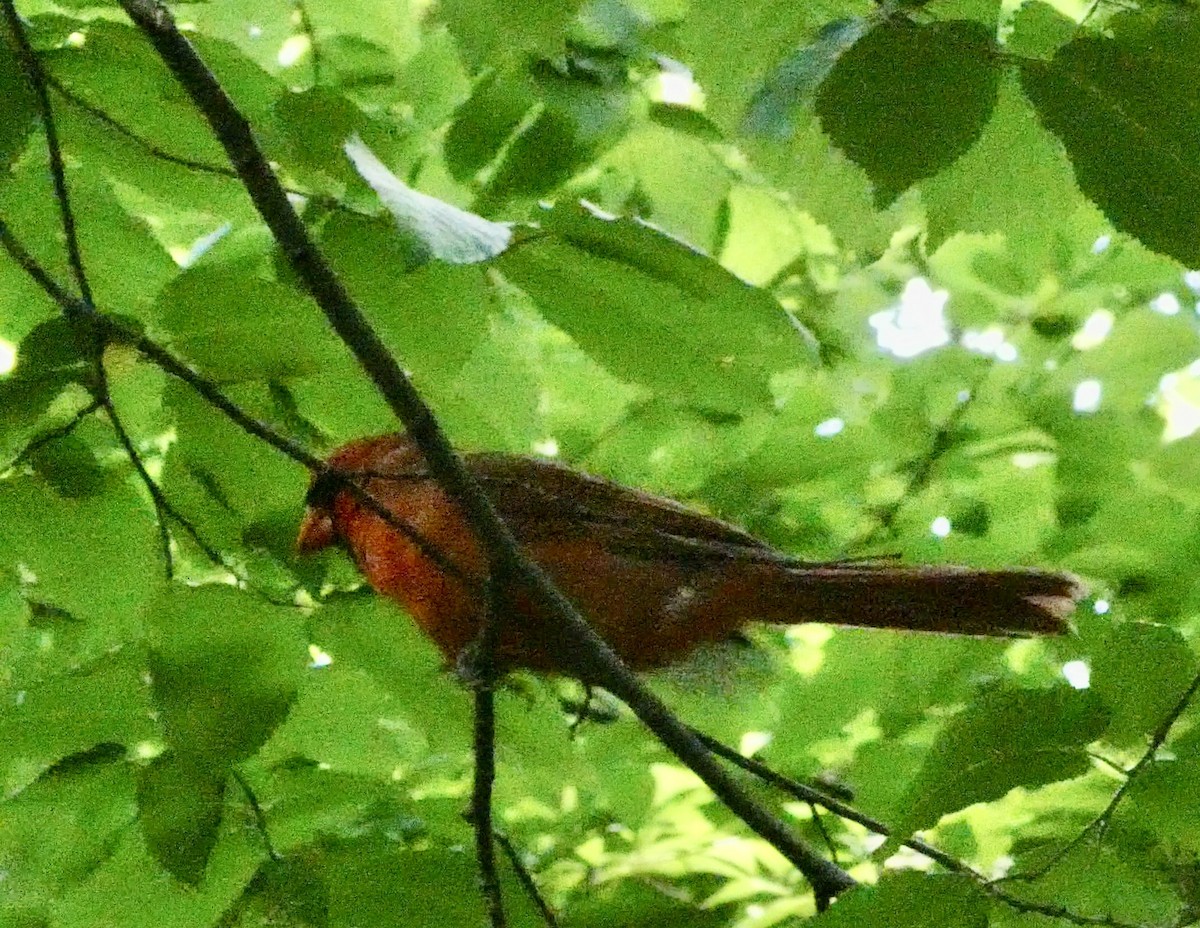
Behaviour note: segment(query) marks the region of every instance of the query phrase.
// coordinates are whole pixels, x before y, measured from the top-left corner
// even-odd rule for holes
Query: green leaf
[[[647,114],[648,102],[627,79],[590,80],[585,76],[544,63],[535,67],[526,79],[537,106],[536,111],[524,120],[503,154],[503,158],[492,173],[475,205],[480,212],[496,211],[512,200],[525,201],[546,197],[575,174],[587,169],[597,156],[617,144]],[[517,102],[523,101],[525,95],[519,92]]]
[[[137,794],[140,825],[148,847],[158,862],[179,881],[195,886],[202,880],[209,857],[216,843],[222,814],[226,775],[195,764],[180,755],[169,753],[158,757],[139,772]]]
[[[1115,743],[1130,742],[1140,745],[1145,736],[1156,729],[1185,691],[1196,671],[1195,656],[1181,634],[1173,628],[1142,622],[1122,622],[1103,629],[1093,629],[1100,634],[1084,636],[1090,653],[1091,687],[1110,707],[1113,717],[1106,737]]]
[[[816,109],[823,127],[842,150],[866,171],[875,186],[877,203],[887,205],[917,180],[934,175],[966,152],[978,139],[995,106],[999,76],[989,31],[979,24],[962,20],[918,26],[898,16],[869,32],[839,58],[817,94]]]
[[[1200,182],[1200,107],[1190,89],[1200,80],[1200,16],[1190,9],[1166,10],[1157,15],[1116,18],[1113,38],[1083,36],[1060,48],[1049,64],[1029,62],[1022,69],[1023,86],[1044,124],[1061,138],[1072,161],[1080,187],[1098,205],[1116,228],[1135,236],[1148,246],[1191,266],[1200,262],[1200,209],[1188,192]]]
[[[57,317],[36,325],[20,343],[16,366],[10,374],[0,379],[0,425],[16,431],[29,427],[36,422],[68,384],[86,382],[90,372],[88,361],[89,354],[76,329],[65,318]]]
[[[1016,689],[999,687],[987,690],[946,724],[935,740],[918,775],[910,785],[900,816],[893,822],[893,834],[885,847],[894,850],[907,835],[935,824],[945,814],[978,803],[1000,798],[1016,786],[1035,787],[1080,775],[1090,768],[1087,746],[1106,730],[1109,715],[1100,698],[1089,691],[1077,691],[1064,686],[1048,689]]]
[[[77,618],[97,621],[115,629],[137,628],[137,609],[155,592],[156,576],[163,568],[152,508],[130,483],[110,482],[103,493],[66,499],[32,478],[16,478],[0,482],[0,560],[5,573],[20,571],[27,599],[54,606]],[[46,525],[56,526],[53,533],[46,532]]]
[[[261,838],[239,820],[224,825],[209,860],[204,879],[198,886],[191,886],[171,878],[155,859],[146,845],[140,828],[127,829],[113,852],[85,877],[54,900],[54,921],[60,928],[92,928],[99,924],[118,924],[125,928],[159,928],[166,924],[187,928],[203,928],[216,924],[233,906],[253,877],[263,857]]]
[[[1140,824],[1154,830],[1170,845],[1194,854],[1200,849],[1200,823],[1189,813],[1196,795],[1200,794],[1200,760],[1193,758],[1157,761],[1134,781],[1127,798],[1132,808],[1130,812]]]
[[[996,107],[976,144],[951,166],[921,183],[921,196],[929,211],[930,246],[936,246],[956,232],[1004,232],[1012,249],[1019,251],[1025,261],[1047,252],[1063,229],[1086,204],[1057,141],[1038,125],[1033,112],[1014,81],[1007,78],[1001,83]]]
[[[63,44],[45,56],[47,66],[54,78],[73,92],[138,134],[181,157],[193,158],[213,164],[225,164],[223,152],[182,88],[169,74],[158,55],[137,29],[122,23],[98,19],[89,21],[83,30],[86,40]]]
[[[157,297],[156,308],[161,324],[172,334],[176,349],[205,374],[225,382],[298,378],[319,375],[341,359],[343,352],[317,307],[304,293],[288,285],[265,279],[244,261],[221,262],[218,252],[180,275]]]
[[[291,919],[288,923],[309,928],[323,928],[328,925],[329,889],[317,872],[316,861],[307,856],[295,856],[269,861],[259,873],[261,893],[270,901],[271,905]],[[264,915],[264,920],[276,914],[268,910]]]
[[[1140,867],[1136,853],[1146,853],[1145,846],[1134,845],[1134,854],[1128,849],[1123,853],[1112,847],[1086,840],[1073,847],[1048,873],[1036,880],[1012,884],[1021,886],[1017,897],[1068,909],[1084,919],[1108,921],[1112,923],[1171,924],[1179,919],[1182,903],[1166,876],[1149,868]],[[1179,827],[1189,827],[1180,820]]]
[[[263,753],[267,763],[297,756],[312,759],[335,773],[347,773],[386,781],[427,754],[428,750],[423,734],[406,715],[407,707],[363,672],[343,662],[335,653],[333,666],[311,670],[306,674],[299,696],[287,720],[277,731]],[[405,673],[401,664],[389,669],[396,675]]]
[[[123,750],[108,743],[86,753],[73,755],[46,772],[42,777],[3,804],[4,828],[0,830],[0,861],[6,873],[4,900],[0,902],[0,919],[11,925],[24,924],[15,913],[22,912],[31,916],[30,925],[48,917],[54,901],[109,857],[124,834],[132,827],[136,814],[133,778]]]
[[[474,854],[464,846],[451,849],[436,846],[421,850],[404,850],[392,842],[369,839],[346,842],[331,849],[324,862],[324,877],[330,889],[329,918],[334,925],[371,925],[377,928],[406,928],[415,924],[434,925],[469,925],[487,922],[478,885]],[[510,869],[501,862],[502,887],[508,919],[512,925],[528,928],[544,924]],[[396,899],[404,899],[404,905],[398,907]]]
[[[187,388],[173,380],[164,387],[163,406],[175,422],[176,440],[168,450],[161,478],[163,489],[179,510],[200,526],[207,541],[221,548],[234,548],[240,545],[245,524],[275,517],[282,510],[294,511],[297,521],[307,473],[290,459],[219,415]],[[240,389],[225,387],[226,396],[268,423],[273,419],[269,388],[261,384],[251,384]]]
[[[158,736],[158,730],[151,718],[152,709],[147,688],[142,681],[144,656],[140,649],[127,648],[90,665],[39,682],[19,691],[7,691],[0,714],[0,742],[6,746],[0,757],[0,787],[6,796],[16,793],[62,759],[89,750],[101,744],[119,744],[130,748]]]
[[[36,473],[60,496],[66,498],[81,498],[95,495],[101,491],[105,484],[105,475],[91,446],[77,435],[72,434],[41,444],[28,459]]]
[[[962,876],[924,874],[913,872],[887,872],[876,886],[858,886],[840,898],[834,907],[809,922],[816,928],[853,928],[868,924],[882,928],[923,928],[934,925],[959,926],[963,928],[985,928],[988,924],[988,902],[974,883]]]
[[[375,736],[389,743],[393,765],[405,761],[420,738],[426,740],[429,755],[443,755],[461,764],[469,752],[471,709],[468,693],[447,673],[440,653],[396,605],[377,596],[337,597],[329,601],[313,616],[313,640],[334,658],[334,679],[316,683],[320,691],[341,691],[343,701],[358,691],[378,705],[388,704],[383,693],[393,698],[388,711],[399,717],[407,727],[380,728]],[[375,686],[370,686],[355,678],[359,671],[369,674]],[[308,704],[315,714],[320,712],[323,704],[319,698]],[[325,754],[343,750],[334,743],[321,748]],[[312,715],[309,724],[319,723],[319,715]],[[302,717],[298,714],[294,725],[300,726]],[[294,727],[290,722],[285,731]]]
[[[246,594],[223,586],[186,590],[170,590],[150,606],[153,625],[151,667],[154,695],[168,741],[183,766],[176,768],[183,777],[191,767],[216,779],[222,777],[230,765],[255,753],[285,716],[295,698],[307,655],[299,619],[293,610],[263,605]]]
[[[489,221],[408,187],[387,169],[356,135],[345,143],[345,151],[362,177],[374,190],[393,217],[402,239],[410,251],[409,268],[434,259],[453,264],[472,264],[492,258],[506,250],[512,241],[512,231],[508,225]]]
[[[33,129],[36,112],[35,99],[16,54],[10,30],[6,23],[0,30],[0,99],[3,103],[0,109],[0,178],[7,178],[9,169],[23,150]]]
[[[712,254],[720,251],[722,228],[727,208],[726,200],[734,177],[720,151],[707,141],[653,125],[633,129],[596,164],[603,177],[595,189],[580,188],[583,198],[610,212],[634,214],[658,228]],[[612,183],[614,177],[623,179],[619,185]]]
[[[444,145],[446,165],[455,179],[466,183],[496,158],[502,147],[515,133],[536,99],[528,82],[503,72],[484,74],[476,84],[469,99],[458,108],[447,131]]]
[[[505,276],[528,293],[545,317],[571,335],[584,350],[613,373],[699,406],[725,411],[742,411],[769,400],[768,379],[774,372],[812,363],[812,339],[768,293],[747,285],[702,254],[637,221],[608,218],[564,206],[545,214],[542,225],[551,238],[530,242],[504,256],[499,265]],[[653,344],[664,348],[650,356],[647,351]]]
[[[442,0],[436,10],[458,42],[467,60],[476,65],[488,60],[502,59],[527,52],[552,53],[561,49],[565,32],[580,4],[575,0],[535,0],[515,6],[500,0]]]
[[[839,58],[865,35],[872,25],[863,17],[829,23],[822,28],[814,41],[802,47],[779,64],[774,72],[770,74],[751,102],[743,121],[742,130],[745,134],[782,138],[790,136],[794,130],[791,112],[796,106],[811,105],[822,84]]]
[[[1077,36],[1079,25],[1050,4],[1037,0],[1032,0],[1021,6],[1013,20],[1011,33],[1005,46],[1010,53],[1022,57],[1049,60],[1057,50]]]
[[[732,4],[719,0],[692,0],[682,22],[672,29],[686,63],[694,70],[697,82],[703,87],[709,100],[708,111],[720,126],[732,131],[742,118],[751,97],[761,86],[770,70],[794,52],[798,45],[816,40],[818,33],[832,21],[869,14],[875,8],[869,3],[823,0],[802,4],[779,0]],[[730,36],[738,36],[738,42],[730,41]]]

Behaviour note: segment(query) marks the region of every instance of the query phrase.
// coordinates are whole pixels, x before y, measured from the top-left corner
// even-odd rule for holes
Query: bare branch
[[[118,414],[110,394],[102,357],[97,360],[99,372],[98,398],[120,443],[141,481],[149,493],[155,509],[166,576],[169,581],[174,575],[174,558],[171,538],[167,523],[171,508],[161,489],[147,470],[135,445]]]
[[[504,851],[524,889],[537,908],[548,928],[559,928],[558,919],[541,894],[528,869],[525,865],[510,838],[503,831],[496,831],[494,836],[496,841]]]
[[[35,93],[40,117],[46,137],[50,169],[68,254],[68,260],[78,288],[85,302],[92,306],[94,301],[80,251],[74,213],[71,205],[61,148],[44,74],[37,56],[29,42],[24,25],[16,10],[13,0],[1,0],[0,5],[16,44],[17,56],[23,71]]]
[[[487,609],[482,627],[476,640],[468,650],[471,667],[464,667],[474,691],[474,775],[470,819],[475,832],[481,891],[492,928],[505,928],[506,922],[496,862],[492,816],[492,799],[495,776],[495,717],[494,692],[496,677],[496,652],[503,602],[502,581],[492,576],[487,583]],[[460,655],[460,663],[466,655]]]
[[[841,891],[854,885],[854,880],[779,821],[738,784],[658,699],[648,692],[538,567],[528,560],[480,487],[474,482],[429,409],[366,320],[311,239],[253,137],[250,127],[164,8],[148,0],[121,0],[123,9],[148,38],[210,124],[279,245],[341,339],[351,350],[422,452],[436,479],[461,508],[489,557],[493,576],[511,577],[533,600],[535,606],[555,616],[564,638],[564,652],[579,654],[580,669],[612,691],[755,832],[775,846],[806,875],[822,910]]]
[[[32,439],[22,448],[8,465],[0,468],[0,474],[19,466],[43,447],[55,441],[70,435],[85,419],[100,409],[102,404],[94,399],[89,403],[80,409],[65,423],[41,434]]]
[[[1102,839],[1117,809],[1135,782],[1155,760],[1158,751],[1165,742],[1175,724],[1186,710],[1200,689],[1200,673],[1197,673],[1172,708],[1154,730],[1149,744],[1137,762],[1125,775],[1124,781],[1114,793],[1104,810],[1044,864],[1031,871],[1009,875],[995,882],[1029,882],[1040,878],[1060,864],[1068,854],[1093,835]]]

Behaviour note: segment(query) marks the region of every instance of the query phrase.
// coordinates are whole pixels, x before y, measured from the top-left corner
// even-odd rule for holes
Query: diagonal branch
[[[46,138],[50,170],[68,254],[68,260],[78,288],[86,303],[93,304],[93,297],[81,255],[74,213],[71,205],[63,158],[45,75],[30,42],[13,0],[3,0],[0,6],[16,45],[17,56],[23,72],[35,94],[40,118]]]
[[[1001,880],[991,880],[967,863],[914,836],[910,836],[903,844],[954,873],[968,877],[990,896],[1016,911],[1044,916],[1083,926],[1104,926],[1108,928],[1145,928],[1107,916],[1093,916],[1080,913],[1056,903],[1045,903],[1022,898],[1000,887]],[[696,735],[715,753],[775,788],[810,805],[823,807],[838,817],[858,824],[874,834],[889,836],[892,830],[886,824],[811,786],[783,775],[755,758],[748,757],[703,732],[696,731]],[[1200,674],[1182,703],[1186,704],[1200,684]]]
[[[1072,851],[1093,834],[1102,839],[1117,809],[1135,782],[1155,760],[1157,753],[1165,742],[1174,726],[1200,690],[1200,673],[1197,673],[1172,708],[1156,726],[1149,744],[1135,765],[1125,773],[1124,781],[1117,789],[1104,809],[1085,827],[1044,864],[1031,871],[1009,875],[995,882],[1028,882],[1038,879],[1055,868]]]
[[[18,452],[11,462],[0,468],[0,475],[21,465],[44,446],[69,435],[87,418],[101,408],[101,403],[94,399],[85,406],[76,411],[68,421],[33,438]]]
[[[540,892],[529,871],[522,860],[518,851],[507,834],[501,831],[495,831],[495,839],[507,856],[522,886],[538,910],[548,928],[560,928],[559,922],[555,914]]]
[[[564,639],[564,652],[578,654],[579,669],[621,698],[672,752],[687,764],[746,825],[781,851],[808,878],[820,909],[855,882],[845,871],[828,861],[744,790],[674,715],[636,679],[539,567],[531,563],[478,484],[470,476],[430,410],[371,327],[311,239],[254,139],[251,128],[163,6],[149,0],[120,0],[123,9],[146,36],[209,123],[275,239],[343,342],[347,345],[420,449],[440,485],[459,505],[490,560],[492,576],[509,577],[531,596],[535,606],[556,617]]]
[[[97,386],[98,399],[120,443],[141,481],[150,495],[155,509],[156,521],[158,526],[166,579],[171,580],[174,576],[174,557],[168,522],[172,509],[162,490],[147,469],[131,437],[125,427],[116,409],[109,390],[102,354],[97,358],[98,378],[99,382]]]

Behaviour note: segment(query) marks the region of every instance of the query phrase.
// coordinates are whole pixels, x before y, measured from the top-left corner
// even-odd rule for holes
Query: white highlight
[[[952,527],[950,519],[945,516],[939,516],[931,522],[930,530],[933,535],[939,538],[945,538],[951,533]]]
[[[838,417],[833,417],[817,424],[814,429],[814,434],[819,437],[826,438],[832,437],[842,432],[845,426],[844,420]]]
[[[311,44],[309,36],[301,34],[297,34],[288,37],[282,44],[277,55],[277,60],[280,66],[289,67],[308,54]]]
[[[1093,605],[1093,610],[1095,614],[1105,615],[1111,610],[1111,605],[1109,601],[1101,598],[1102,599],[1096,599]]]
[[[313,669],[317,669],[329,666],[333,663],[333,657],[318,646],[314,644],[309,644],[308,649],[310,659],[309,668]]]
[[[1099,409],[1102,397],[1102,383],[1094,378],[1080,382],[1075,388],[1072,405],[1073,410],[1079,413],[1094,413]]]
[[[1100,254],[1107,250],[1111,243],[1111,236],[1106,234],[1099,237],[1094,242],[1091,250],[1093,254]]]
[[[1200,360],[1193,362],[1184,370],[1169,372],[1161,377],[1156,397],[1156,408],[1165,423],[1163,441],[1169,442],[1190,436],[1200,430]]]
[[[1189,270],[1183,274],[1183,280],[1186,286],[1194,292],[1200,295],[1200,270]]]
[[[546,457],[557,457],[560,450],[557,440],[551,437],[533,443],[532,448],[536,454]]]
[[[994,325],[982,330],[966,330],[961,339],[961,344],[969,350],[993,357],[1002,362],[1009,362],[1017,360],[1018,354],[1016,346],[1006,340],[1005,332],[1000,326]]]
[[[1161,314],[1171,316],[1177,315],[1181,309],[1181,303],[1177,296],[1171,292],[1163,292],[1149,302],[1152,310]]]
[[[1072,660],[1064,664],[1061,669],[1061,673],[1071,687],[1081,691],[1090,687],[1090,669],[1084,660]]]
[[[1113,313],[1106,309],[1098,309],[1090,315],[1083,325],[1073,336],[1071,340],[1072,347],[1079,351],[1085,351],[1096,347],[1102,343],[1111,332],[1116,318]]]
[[[932,349],[949,344],[951,337],[944,310],[950,294],[945,290],[933,291],[925,277],[914,277],[908,281],[897,305],[869,316],[869,324],[876,332],[876,339],[880,347],[901,358],[910,358]]]
[[[0,377],[9,374],[16,366],[17,353],[16,346],[12,343],[4,339],[0,338]]]

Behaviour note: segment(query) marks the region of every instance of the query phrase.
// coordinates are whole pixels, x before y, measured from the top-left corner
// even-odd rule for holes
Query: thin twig
[[[335,480],[359,501],[409,540],[440,569],[473,590],[481,587],[430,540],[356,483],[357,472],[333,469],[296,441],[283,435],[251,415],[227,398],[215,382],[201,374],[144,334],[131,330],[119,321],[100,313],[76,297],[59,284],[19,241],[0,217],[0,244],[17,263],[58,305],[68,319],[88,321],[110,342],[133,348],[165,372],[182,381],[244,431],[272,446],[308,469],[316,476]],[[193,530],[182,516],[172,516],[193,534]]]
[[[472,666],[467,669],[474,691],[474,775],[470,819],[475,832],[480,887],[492,928],[505,928],[506,922],[501,889],[496,863],[492,811],[492,800],[495,777],[495,716],[494,693],[496,677],[496,650],[502,606],[500,589],[494,578],[488,582],[488,604],[482,628],[469,650]]]
[[[12,0],[3,0],[3,10],[16,43],[21,66],[36,95],[41,120],[46,137],[49,165],[68,255],[68,261],[84,306],[94,308],[94,297],[82,255],[56,122],[47,87],[47,78],[34,51]],[[104,359],[107,340],[101,332],[93,330],[91,335],[94,370],[93,398],[106,413],[113,429],[139,477],[150,492],[155,508],[165,571],[168,580],[174,576],[174,562],[164,502],[161,492],[146,469],[132,440],[122,423],[112,400]]]
[[[49,164],[68,255],[68,261],[83,299],[88,305],[94,305],[93,296],[84,266],[80,249],[74,213],[71,205],[61,148],[44,72],[27,36],[23,23],[15,8],[14,0],[2,0],[2,8],[17,47],[17,55],[22,69],[36,96],[40,119],[46,136]]]
[[[805,803],[822,807],[842,819],[853,822],[878,835],[889,836],[892,832],[887,825],[863,813],[846,803],[814,787],[781,774],[759,760],[744,755],[720,741],[700,731],[693,729],[698,739],[715,754],[727,760],[768,784]],[[904,845],[954,872],[968,875],[982,882],[986,880],[985,876],[964,862],[914,836],[904,841]]]
[[[519,880],[527,894],[538,910],[548,928],[559,928],[559,922],[555,914],[540,892],[528,868],[523,862],[519,853],[506,833],[496,829],[494,836],[496,841],[504,851]]]
[[[914,836],[909,836],[902,844],[944,867],[948,871],[968,877],[994,898],[1017,911],[1039,914],[1081,925],[1095,925],[1110,928],[1146,928],[1105,916],[1092,916],[1081,914],[1061,905],[1023,899],[1001,888],[1001,880],[990,880],[982,873],[963,861]],[[781,774],[760,761],[746,756],[705,733],[696,731],[697,737],[716,754],[726,759],[767,783],[809,805],[823,807],[838,817],[855,823],[878,835],[890,836],[892,832],[888,826],[814,787]]]
[[[149,493],[154,506],[164,561],[164,567],[167,581],[174,578],[174,555],[172,549],[172,541],[167,522],[170,511],[170,506],[161,489],[150,474],[117,412],[108,389],[107,376],[104,370],[102,356],[96,361],[100,371],[98,391],[102,393],[101,402],[111,425],[120,443],[141,481]]]
[[[911,474],[903,490],[892,503],[882,508],[878,514],[873,527],[847,546],[851,551],[873,544],[882,536],[890,532],[903,506],[926,489],[931,481],[937,464],[954,446],[955,433],[981,388],[985,377],[980,377],[967,392],[967,396],[959,401],[935,432],[928,451],[918,460],[910,462]]]
[[[46,75],[46,84],[73,106],[85,112],[108,128],[129,140],[142,149],[153,158],[191,170],[236,180],[236,173],[230,166],[216,165],[177,155],[160,147],[94,104],[80,96],[73,90],[65,86],[54,75]]]
[[[1114,793],[1104,809],[1085,827],[1044,864],[1030,871],[1008,875],[994,882],[1027,882],[1037,880],[1055,868],[1075,849],[1094,834],[1101,841],[1116,810],[1140,775],[1154,762],[1157,753],[1166,740],[1174,726],[1200,689],[1200,672],[1193,679],[1172,708],[1156,727],[1147,748],[1136,763],[1126,774],[1124,780]]]
[[[283,859],[277,851],[270,837],[266,815],[254,791],[242,773],[236,767],[232,767],[230,771],[232,776],[243,792],[251,809],[257,830],[262,838],[265,848],[270,859],[277,862]]]
[[[147,37],[209,123],[275,239],[343,342],[347,345],[421,451],[440,485],[458,504],[489,559],[491,575],[509,577],[532,601],[531,606],[555,617],[562,653],[573,655],[578,665],[567,669],[600,683],[624,701],[672,752],[691,768],[736,815],[798,867],[812,885],[818,908],[824,909],[836,895],[856,883],[844,870],[831,863],[752,797],[630,671],[541,570],[529,561],[483,491],[471,477],[431,411],[362,314],[311,239],[253,137],[251,128],[165,9],[151,0],[120,0],[124,10]]]
[[[85,406],[81,408],[65,423],[41,434],[30,440],[18,453],[8,465],[0,468],[0,473],[4,473],[19,466],[43,447],[53,442],[69,435],[88,417],[100,409],[102,404],[94,399]]]

